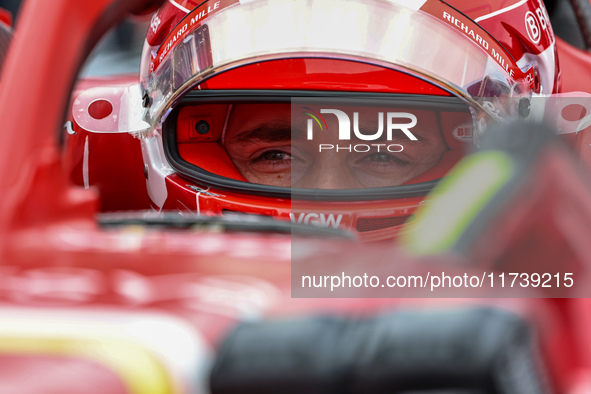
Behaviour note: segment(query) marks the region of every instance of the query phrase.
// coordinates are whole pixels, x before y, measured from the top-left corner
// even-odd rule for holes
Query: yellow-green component
[[[477,215],[490,200],[510,178],[515,166],[507,155],[498,151],[486,151],[464,158],[436,187],[428,197],[428,202],[416,212],[416,219],[408,230],[402,236],[401,242],[414,254],[419,255],[437,254],[450,250]]]
[[[8,337],[0,336],[0,353],[7,354],[43,355],[78,357],[95,361],[108,368],[115,373],[124,383],[131,394],[172,394],[174,389],[172,380],[165,368],[157,358],[148,350],[136,344],[118,340],[98,339],[40,337]]]

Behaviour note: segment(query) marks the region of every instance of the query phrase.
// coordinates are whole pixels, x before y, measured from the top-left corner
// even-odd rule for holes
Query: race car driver
[[[554,37],[543,3],[536,0],[514,1],[508,4],[491,1],[389,0],[314,0],[310,1],[256,0],[219,0],[198,4],[191,0],[171,0],[153,15],[143,52],[139,97],[143,108],[132,114],[141,114],[145,126],[136,128],[135,134],[140,137],[150,199],[154,209],[213,215],[232,213],[257,214],[297,222],[352,229],[366,239],[385,239],[397,234],[436,183],[470,149],[477,145],[488,124],[507,118],[528,118],[531,97],[559,91],[559,78]]]

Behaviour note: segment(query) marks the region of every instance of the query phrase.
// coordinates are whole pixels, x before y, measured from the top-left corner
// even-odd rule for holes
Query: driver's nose
[[[316,157],[313,165],[307,168],[305,174],[297,174],[298,169],[297,165],[292,167],[292,180],[298,180],[291,186],[295,188],[320,189],[351,189],[363,187],[352,173],[345,160],[346,155],[330,152],[321,152]]]

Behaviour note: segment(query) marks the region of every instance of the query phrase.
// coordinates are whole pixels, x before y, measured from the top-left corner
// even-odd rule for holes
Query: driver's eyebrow
[[[371,141],[374,143],[383,142],[387,143],[390,142],[394,143],[401,142],[406,142],[410,141],[409,137],[404,134],[400,129],[394,129],[392,133],[392,140],[388,141],[387,138],[387,134],[386,125],[383,125],[384,128],[382,133],[379,137]],[[363,122],[359,127],[361,134],[373,135],[378,129],[378,124],[373,122]],[[424,135],[429,133],[425,130],[416,127],[409,130],[417,139],[418,142],[424,142],[428,139]],[[351,128],[352,131],[351,136],[351,140],[354,140],[358,143],[366,143],[367,141],[359,139],[357,137],[353,132],[353,128]]]
[[[238,143],[251,144],[269,142],[276,142],[289,141],[293,139],[301,139],[305,138],[305,132],[303,128],[299,127],[295,127],[289,122],[279,120],[260,124],[253,128],[241,132],[231,139],[232,143]]]

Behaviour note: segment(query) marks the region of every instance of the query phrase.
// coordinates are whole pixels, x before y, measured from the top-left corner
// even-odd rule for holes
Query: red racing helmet
[[[121,101],[143,103],[120,114],[118,127],[125,127],[141,138],[143,158],[148,172],[147,188],[154,209],[213,215],[232,213],[263,215],[295,222],[350,229],[364,239],[379,240],[395,236],[434,186],[469,149],[473,149],[488,124],[512,118],[529,118],[531,97],[558,92],[559,79],[554,36],[542,1],[339,0],[221,0],[217,1],[169,0],[153,15],[143,51],[139,89],[123,91]]]

